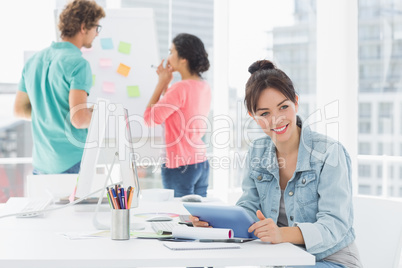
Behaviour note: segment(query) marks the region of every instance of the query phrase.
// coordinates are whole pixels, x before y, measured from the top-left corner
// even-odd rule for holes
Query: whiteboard
[[[161,62],[158,53],[156,29],[153,9],[147,8],[128,8],[126,9],[105,9],[106,17],[100,20],[99,24],[102,26],[102,30],[94,40],[90,49],[82,48],[83,57],[89,61],[92,71],[93,85],[88,99],[88,103],[95,103],[98,98],[108,99],[112,103],[121,103],[128,111],[131,129],[133,137],[162,136],[161,128],[149,129],[144,125],[143,114],[156,86],[158,79],[156,71],[151,65],[157,65]],[[111,138],[115,137],[115,122],[109,121],[106,137]],[[58,19],[59,10],[56,18]]]

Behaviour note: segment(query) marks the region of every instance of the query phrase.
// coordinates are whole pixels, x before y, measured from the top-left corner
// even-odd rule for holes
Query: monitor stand
[[[106,189],[109,179],[112,184],[113,185],[121,183],[122,182],[115,183],[113,184],[110,178],[111,174],[116,158],[118,158],[118,152],[116,152],[111,166],[109,170],[104,184],[103,189],[98,199],[98,202],[94,208],[95,208],[95,212],[93,218],[93,226],[99,230],[110,230],[110,222],[107,224],[99,222],[98,217],[98,212],[103,211],[104,206],[101,206],[103,197],[105,194]],[[130,225],[130,229],[135,230],[141,230],[145,229],[146,225],[145,223],[137,222],[131,222]],[[110,211],[111,209],[109,205],[108,204],[107,211],[111,212]],[[134,216],[130,215],[131,219]],[[137,199],[137,203],[138,205],[138,201]]]

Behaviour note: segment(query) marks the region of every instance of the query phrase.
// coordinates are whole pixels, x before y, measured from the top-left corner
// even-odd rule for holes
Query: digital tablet
[[[188,210],[191,215],[198,217],[201,221],[205,221],[209,223],[211,227],[218,228],[223,228],[232,229],[234,232],[234,237],[243,238],[257,238],[253,233],[248,233],[248,228],[255,222],[249,214],[242,208],[238,206],[229,206],[209,205],[205,204],[183,203],[183,206]]]

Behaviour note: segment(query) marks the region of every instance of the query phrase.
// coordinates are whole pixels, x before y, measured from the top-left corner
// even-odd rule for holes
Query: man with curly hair
[[[53,42],[51,46],[33,55],[24,66],[14,106],[14,112],[17,117],[32,121],[33,151],[33,174],[78,173],[88,129],[92,114],[92,109],[87,107],[87,97],[92,86],[92,74],[89,62],[82,57],[81,47],[91,48],[93,40],[98,34],[101,28],[98,21],[105,17],[105,12],[95,1],[87,0],[74,0],[66,5],[60,16],[58,27],[61,33],[62,42]]]

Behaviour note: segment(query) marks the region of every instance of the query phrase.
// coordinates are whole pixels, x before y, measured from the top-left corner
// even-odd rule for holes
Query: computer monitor
[[[137,169],[134,159],[134,152],[131,137],[131,132],[127,110],[122,105],[110,103],[110,100],[98,99],[97,103],[94,108],[90,124],[81,162],[81,166],[76,186],[73,193],[70,197],[70,202],[76,198],[80,198],[89,195],[91,192],[100,153],[104,154],[113,153],[113,156],[107,158],[112,159],[116,156],[115,161],[120,164],[121,180],[124,187],[130,186],[134,188],[132,207],[138,207],[139,189],[139,185]],[[115,144],[119,147],[114,150],[103,150],[105,147],[104,141],[106,132],[110,117],[115,117],[117,135]]]

